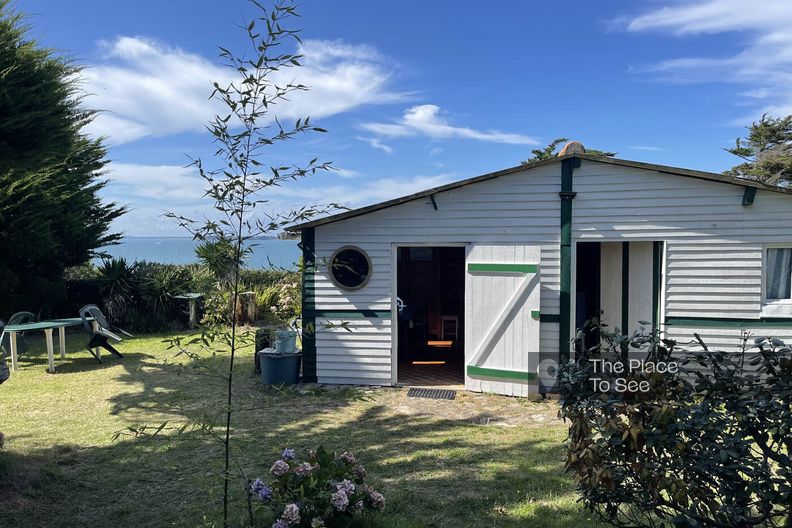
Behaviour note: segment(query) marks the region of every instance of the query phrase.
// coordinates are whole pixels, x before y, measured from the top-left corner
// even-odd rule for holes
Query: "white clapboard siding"
[[[559,314],[560,271],[559,240],[560,208],[558,194],[560,190],[559,167],[552,165],[509,175],[435,194],[436,211],[428,197],[339,222],[316,227],[315,237],[318,261],[330,258],[333,252],[343,245],[355,245],[366,251],[372,260],[372,274],[369,283],[360,290],[349,292],[337,289],[328,278],[326,269],[318,272],[316,278],[316,310],[391,310],[393,279],[392,272],[394,244],[442,244],[507,243],[515,241],[541,247],[541,312],[551,314]],[[391,327],[389,323],[367,327],[365,332],[356,331],[317,337],[317,370],[320,383],[391,384]],[[367,364],[352,353],[366,350],[375,335],[377,346],[387,347],[387,368],[382,371],[362,370],[357,366]],[[558,350],[558,323],[542,323],[540,339],[543,348]],[[384,358],[385,348],[377,348],[375,356]]]
[[[792,196],[759,190],[752,206],[741,206],[744,187],[647,170],[583,160],[573,175],[573,241],[613,242],[665,241],[662,317],[757,319],[762,318],[762,251],[766,243],[792,243]],[[373,267],[371,280],[363,289],[349,293],[336,288],[321,270],[316,277],[316,310],[391,310],[393,282],[393,244],[516,244],[540,246],[540,309],[543,314],[558,314],[560,306],[559,232],[560,214],[560,163],[545,165],[435,194],[437,211],[428,197],[315,228],[318,258],[329,258],[336,249],[347,244],[359,246],[370,255]],[[316,338],[319,381],[341,383],[392,383],[391,323],[375,319],[376,324],[361,327],[362,331]],[[687,340],[695,330],[718,347],[736,346],[741,330],[669,327],[669,336]],[[541,351],[558,351],[559,323],[540,324]],[[792,329],[750,329],[751,333],[792,339]]]

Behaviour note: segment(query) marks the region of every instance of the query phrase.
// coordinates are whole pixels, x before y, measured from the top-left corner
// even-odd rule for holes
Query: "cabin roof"
[[[616,158],[577,152],[521,165],[461,180],[408,195],[359,208],[346,211],[307,222],[287,227],[286,230],[294,232],[309,228],[336,222],[359,216],[398,205],[446,191],[496,178],[502,176],[551,164],[567,159],[574,158],[608,164],[653,171],[663,173],[758,189],[792,195],[792,188],[775,186],[754,180],[749,180],[723,174]]]

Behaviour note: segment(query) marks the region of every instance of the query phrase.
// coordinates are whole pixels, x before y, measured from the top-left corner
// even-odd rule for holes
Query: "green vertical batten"
[[[559,195],[561,200],[560,207],[560,317],[559,340],[559,359],[563,362],[568,361],[570,345],[571,307],[572,233],[572,201],[577,194],[573,191],[573,170],[579,167],[581,162],[579,158],[572,157],[561,161],[561,191]]]
[[[303,381],[309,383],[317,383],[317,372],[316,368],[317,358],[316,350],[315,281],[316,262],[315,245],[315,228],[311,227],[301,230],[301,244],[303,260],[302,291],[302,343],[303,365]]]
[[[662,276],[663,272],[662,267],[663,241],[653,241],[653,280],[652,313],[652,321],[654,330],[658,330],[660,323],[660,305],[661,301],[660,296],[661,292]]]
[[[622,242],[622,272],[621,295],[621,329],[623,334],[627,334],[629,331],[629,278],[630,271],[629,260],[630,255],[629,242]]]
[[[749,187],[744,187],[744,192],[742,200],[742,206],[749,206],[753,204],[757,191],[757,187]]]

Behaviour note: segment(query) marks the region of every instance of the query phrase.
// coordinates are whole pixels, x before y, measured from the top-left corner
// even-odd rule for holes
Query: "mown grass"
[[[43,346],[37,340],[9,381],[0,387],[1,416],[0,429],[6,436],[6,449],[0,452],[0,527],[56,526],[188,526],[217,525],[221,508],[221,447],[213,438],[190,428],[180,435],[170,428],[155,438],[113,434],[143,424],[177,427],[198,416],[205,424],[221,425],[223,387],[217,381],[165,363],[186,363],[163,345],[164,335],[127,340],[118,347],[127,356],[122,360],[109,358],[100,366],[84,351],[79,351],[85,337],[71,334],[66,341],[71,350],[55,375],[47,374]],[[562,473],[563,424],[553,419],[537,425],[528,421],[510,427],[480,425],[491,420],[420,413],[406,414],[398,409],[405,400],[400,389],[312,389],[305,392],[265,389],[253,376],[251,351],[243,351],[239,362],[236,388],[238,413],[234,417],[235,458],[250,476],[264,475],[283,446],[306,450],[321,445],[337,450],[353,450],[367,468],[373,484],[387,496],[387,509],[380,526],[400,528],[435,527],[576,527],[596,525],[578,503],[570,479]],[[242,479],[232,482],[233,526],[245,525],[245,493]],[[525,403],[526,413],[555,414],[554,403]],[[217,357],[219,367],[227,358]]]

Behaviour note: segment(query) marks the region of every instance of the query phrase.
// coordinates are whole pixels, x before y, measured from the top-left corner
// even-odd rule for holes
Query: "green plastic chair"
[[[109,343],[110,338],[120,343],[123,339],[112,331],[114,330],[130,337],[135,337],[122,329],[111,326],[98,306],[94,305],[87,305],[78,310],[83,323],[84,328],[90,337],[87,347],[89,351],[100,364],[101,360],[94,351],[93,349],[104,348],[117,358],[123,358],[123,355]],[[91,319],[91,317],[98,327],[95,331]]]
[[[33,313],[25,311],[15,313],[11,316],[6,324],[8,326],[35,322],[36,318]],[[28,349],[28,345],[25,336],[26,332],[17,332],[16,336],[17,352],[17,357],[22,356]],[[2,338],[0,338],[0,346],[5,352],[10,353],[10,336],[6,334],[2,333]]]

